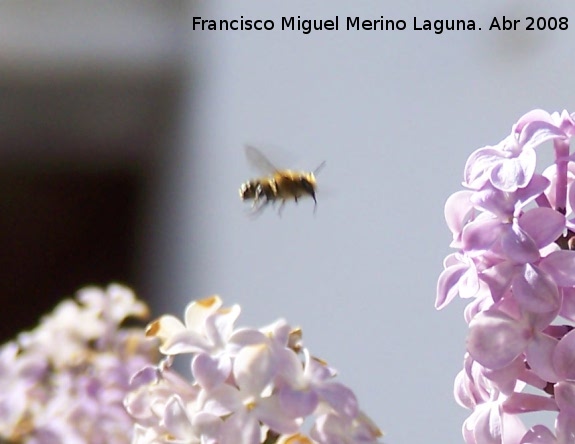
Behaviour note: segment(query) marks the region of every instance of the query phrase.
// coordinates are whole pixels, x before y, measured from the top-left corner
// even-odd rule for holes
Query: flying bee
[[[242,185],[239,190],[239,194],[242,200],[253,200],[252,209],[254,214],[258,213],[263,210],[268,203],[281,202],[278,211],[279,215],[286,201],[292,199],[297,203],[300,198],[306,196],[311,196],[314,201],[314,214],[317,206],[316,194],[316,182],[315,175],[325,166],[325,160],[312,172],[277,169],[257,148],[250,146],[245,146],[245,152],[249,163],[253,165],[268,176],[258,178],[249,180]]]

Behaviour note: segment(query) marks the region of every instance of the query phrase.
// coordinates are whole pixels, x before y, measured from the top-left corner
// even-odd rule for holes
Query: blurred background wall
[[[176,124],[184,77],[185,40],[181,37],[188,24],[182,14],[185,2],[123,2],[82,3],[58,1],[47,4],[25,1],[0,4],[0,200],[0,281],[5,321],[0,324],[0,334],[4,340],[23,327],[29,327],[60,298],[87,284],[103,284],[115,279],[139,288],[144,280],[138,264],[148,252],[144,227],[152,211],[148,204],[151,191],[160,180],[159,167],[173,145],[169,140]]]
[[[468,413],[455,404],[451,393],[454,377],[461,367],[466,329],[460,300],[438,314],[434,309],[435,283],[451,238],[443,220],[443,202],[460,187],[464,162],[473,149],[502,140],[518,117],[533,108],[573,111],[573,32],[487,32],[492,17],[575,16],[573,2],[503,1],[459,2],[455,0],[400,3],[330,1],[102,2],[92,3],[12,1],[0,3],[0,247],[0,289],[4,305],[0,333],[5,340],[83,285],[127,282],[159,313],[181,314],[189,300],[219,292],[228,304],[242,304],[241,325],[263,326],[281,316],[303,328],[305,344],[339,370],[342,380],[357,392],[362,407],[387,434],[387,443],[461,442],[460,426]],[[320,173],[317,215],[310,200],[286,206],[281,218],[271,209],[254,220],[236,194],[241,182],[258,174],[244,161],[243,144],[258,145],[278,166],[311,170],[325,159],[328,166]],[[312,32],[277,30],[282,15],[314,19],[353,16],[365,18],[474,18],[485,30],[444,33],[359,31]],[[234,19],[241,17],[274,19],[277,29],[269,32],[193,32],[193,17]]]

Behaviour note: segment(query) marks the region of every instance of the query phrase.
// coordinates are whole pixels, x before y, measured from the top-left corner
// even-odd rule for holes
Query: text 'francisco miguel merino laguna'
[[[341,29],[349,30],[384,31],[400,31],[408,29],[408,21],[401,19],[386,19],[382,16],[378,19],[362,19],[358,17],[348,17],[340,19],[338,15],[331,19],[303,19],[299,16],[296,17],[282,17],[279,29],[283,30],[300,31],[304,34],[309,34],[313,31],[337,31]],[[254,30],[260,31],[265,30],[269,31],[276,29],[276,22],[271,19],[246,19],[242,16],[238,19],[224,19],[216,20],[193,17],[193,30],[245,31]],[[433,31],[436,35],[448,31],[476,30],[476,25],[474,20],[455,19],[425,20],[413,17],[411,30]]]

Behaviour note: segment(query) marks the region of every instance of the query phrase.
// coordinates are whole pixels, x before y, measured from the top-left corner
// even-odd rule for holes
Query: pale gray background
[[[460,300],[439,313],[433,308],[436,282],[451,238],[443,219],[443,203],[460,185],[465,160],[474,149],[503,139],[518,116],[534,108],[575,111],[573,30],[549,32],[487,32],[492,17],[568,16],[575,27],[575,4],[572,0],[456,1],[312,1],[118,2],[0,2],[0,59],[4,70],[19,80],[36,76],[47,82],[53,76],[96,72],[144,82],[178,71],[182,62],[185,81],[179,115],[164,146],[166,156],[143,218],[148,226],[140,238],[141,269],[147,280],[141,293],[156,296],[155,308],[182,316],[185,305],[192,299],[219,293],[227,304],[240,303],[243,309],[240,325],[262,326],[280,317],[303,328],[305,344],[340,371],[340,379],[356,391],[362,407],[386,433],[386,443],[461,443],[461,425],[468,412],[456,405],[452,395],[453,378],[461,368],[466,330]],[[192,18],[273,18],[278,26],[283,15],[314,19],[353,16],[365,18],[475,19],[484,30],[443,33],[362,31],[314,32],[307,36],[298,31],[204,32],[191,30]],[[325,159],[315,217],[311,200],[286,206],[281,218],[271,209],[253,221],[236,193],[240,183],[256,174],[245,161],[243,147],[246,142],[260,146],[280,167],[312,169]],[[93,113],[101,118],[81,131],[112,137],[148,107],[135,99],[122,103],[118,114]],[[103,163],[130,162],[131,153],[100,152]],[[13,103],[1,108],[0,116],[13,115]],[[2,156],[19,156],[2,145]],[[61,126],[78,129],[64,118]],[[33,161],[47,152],[41,146]],[[82,157],[82,144],[73,155]]]
[[[566,15],[575,20],[574,2],[490,1],[386,2],[363,1],[213,2],[192,13],[207,18],[274,18],[277,28],[283,15],[318,19],[359,15],[364,18],[472,18],[485,30],[444,33],[414,32],[289,32],[190,32],[190,61],[196,88],[189,96],[198,101],[188,108],[188,126],[183,126],[178,142],[182,149],[167,167],[168,182],[159,197],[166,204],[158,219],[163,235],[157,238],[161,260],[152,265],[162,269],[156,292],[178,297],[181,308],[190,298],[218,292],[226,302],[242,304],[241,325],[262,325],[280,316],[303,327],[305,344],[339,370],[342,380],[355,390],[363,407],[386,433],[387,443],[461,443],[460,425],[468,413],[453,402],[452,381],[461,367],[466,326],[462,318],[463,303],[459,300],[440,313],[434,310],[435,286],[451,238],[443,219],[443,204],[450,193],[459,190],[465,158],[476,148],[501,141],[517,118],[536,106],[552,111],[573,108],[573,32],[487,32],[492,16]],[[242,145],[247,142],[263,147],[272,158],[286,159],[285,166],[311,169],[324,159],[328,163],[317,180],[329,191],[320,195],[315,218],[310,200],[286,207],[281,219],[272,210],[255,220],[246,217],[236,187],[254,173],[245,162]]]

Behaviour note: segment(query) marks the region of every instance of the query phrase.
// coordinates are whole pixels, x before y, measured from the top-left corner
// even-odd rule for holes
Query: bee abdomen
[[[249,181],[242,184],[239,190],[239,194],[242,200],[253,199],[255,199],[256,195],[257,182],[253,181]]]
[[[257,201],[265,197],[267,201],[272,201],[276,199],[277,195],[277,182],[272,178],[268,178],[266,179],[246,181],[240,188],[239,193],[242,200],[252,199]]]

